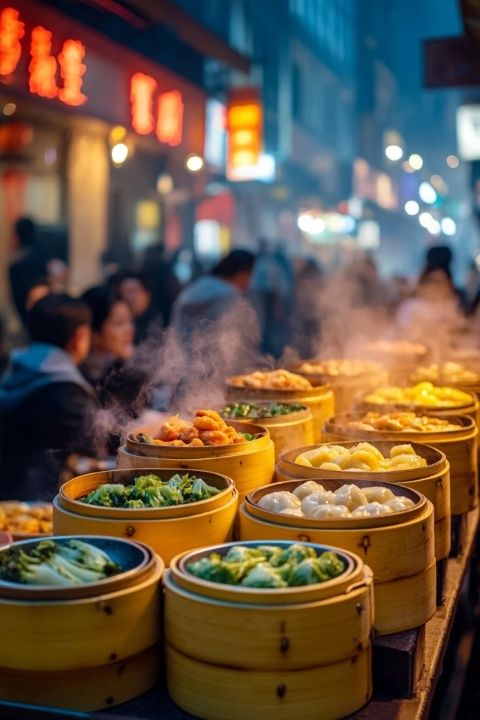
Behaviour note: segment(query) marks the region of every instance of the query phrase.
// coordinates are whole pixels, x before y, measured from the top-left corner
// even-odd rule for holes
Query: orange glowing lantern
[[[60,66],[60,73],[65,85],[59,91],[59,97],[61,101],[70,106],[78,106],[82,105],[86,102],[87,98],[82,92],[83,78],[87,68],[83,61],[85,54],[85,46],[78,40],[69,39],[64,42],[61,53],[59,54],[58,59]]]
[[[31,125],[27,123],[19,121],[8,121],[10,122],[0,123],[0,154],[11,155],[17,154],[24,150],[32,142],[34,133]]]
[[[14,72],[20,59],[22,50],[20,41],[25,35],[24,23],[19,18],[19,12],[13,8],[7,7],[0,12],[0,76],[8,76]]]
[[[158,110],[156,132],[158,140],[171,146],[178,146],[182,140],[183,118],[184,105],[181,93],[174,90],[160,95],[158,99]]]
[[[31,61],[29,67],[29,91],[42,97],[53,98],[57,96],[58,90],[55,78],[57,67],[57,60],[51,55],[52,41],[52,33],[39,25],[32,30],[31,41]]]
[[[156,81],[151,77],[142,73],[136,73],[131,77],[130,95],[131,107],[132,125],[135,131],[140,134],[145,135],[149,134],[153,131],[155,126],[153,112],[153,94],[157,85]]]
[[[239,170],[256,167],[259,161],[263,144],[262,134],[263,130],[263,112],[258,90],[254,88],[240,88],[232,91],[227,108],[228,149],[227,170],[227,175],[233,178]]]

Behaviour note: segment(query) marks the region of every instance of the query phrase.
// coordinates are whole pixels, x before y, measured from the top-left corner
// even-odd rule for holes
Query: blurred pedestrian
[[[173,305],[180,291],[180,285],[173,271],[171,263],[166,259],[163,246],[159,244],[148,247],[145,253],[142,269],[142,272],[148,283],[153,293],[153,303],[158,309],[162,318],[164,326],[168,326],[170,323]]]
[[[9,268],[10,284],[12,297],[15,307],[23,325],[26,324],[27,313],[26,304],[28,291],[32,283],[41,276],[46,275],[46,260],[37,242],[37,229],[33,219],[26,217],[22,217],[15,223],[15,234],[17,242],[17,249],[14,259]]]
[[[93,389],[77,369],[89,352],[91,335],[90,326],[91,314],[84,302],[66,295],[50,294],[35,303],[28,315],[28,327],[31,343],[26,349],[14,353],[10,367],[0,384],[0,498],[29,499],[52,498],[58,488],[59,473],[69,452],[89,453],[91,449],[90,430],[94,413],[97,407]]]
[[[131,271],[123,271],[113,276],[109,281],[109,285],[117,296],[125,301],[133,314],[135,327],[135,344],[138,344],[146,339],[156,325],[162,326],[162,319],[158,308],[155,303],[154,297],[148,281],[142,273]]]
[[[28,288],[25,306],[27,313],[30,311],[34,304],[51,292],[50,284],[47,277],[42,277],[34,280]]]
[[[210,274],[203,275],[196,279],[180,293],[173,307],[172,320],[172,325],[181,336],[188,338],[189,334],[197,329],[202,321],[216,322],[235,307],[238,301],[244,297],[249,285],[255,261],[255,255],[246,249],[235,249],[222,259],[213,269]],[[237,322],[241,323],[240,317]]]
[[[292,327],[292,340],[293,346],[301,358],[314,358],[320,346],[322,326],[322,308],[323,270],[314,258],[308,258],[297,274],[295,289],[295,300]]]

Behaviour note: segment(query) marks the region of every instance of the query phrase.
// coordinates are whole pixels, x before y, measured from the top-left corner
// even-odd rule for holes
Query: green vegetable
[[[221,412],[222,417],[226,419],[243,419],[247,418],[252,419],[267,418],[281,416],[301,411],[307,409],[303,405],[296,403],[279,403],[275,402],[265,405],[257,405],[253,403],[239,403],[228,404]]]
[[[182,475],[178,474],[173,475],[168,481],[164,481],[154,474],[148,474],[136,477],[131,485],[115,484],[103,484],[84,497],[79,499],[83,503],[107,507],[130,508],[154,508],[171,506],[204,500],[214,496],[221,491],[209,485],[201,478],[187,474]]]
[[[256,547],[237,545],[233,545],[224,556],[214,553],[188,565],[188,571],[201,579],[226,584],[268,588],[291,587],[324,582],[343,573],[345,569],[342,560],[333,552],[324,552],[319,557],[313,548],[296,543],[286,548],[272,545],[260,545]]]
[[[0,554],[0,579],[14,582],[38,585],[54,585],[61,586],[76,585],[98,581],[121,571],[120,566],[113,562],[108,555],[98,548],[85,542],[72,539],[61,543],[50,540],[41,541],[31,550],[27,552],[20,547],[13,546],[6,551]]]

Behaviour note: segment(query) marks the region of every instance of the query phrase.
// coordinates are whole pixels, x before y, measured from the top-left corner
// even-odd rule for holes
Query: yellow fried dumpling
[[[427,464],[425,458],[416,455],[406,454],[401,454],[392,458],[389,463],[389,469],[392,470],[410,469],[414,468],[425,467]]]
[[[372,486],[363,488],[363,493],[368,503],[376,501],[383,504],[395,498],[394,492],[388,488],[381,486]]]
[[[345,447],[337,445],[324,445],[312,451],[308,451],[305,455],[314,467],[319,467],[323,464],[329,462],[338,463],[338,459],[349,454],[349,450]]]
[[[331,462],[324,462],[326,463],[322,463],[319,467],[319,469],[323,470],[332,471],[340,471],[342,468],[337,463]]]
[[[350,449],[351,452],[356,451],[365,450],[373,454],[377,457],[379,461],[383,461],[384,457],[379,449],[375,446],[370,443],[366,442],[361,442],[356,445]]]
[[[312,463],[310,461],[306,456],[306,454],[301,454],[296,457],[295,462],[297,464],[303,466],[309,467],[313,467]]]
[[[347,457],[341,460],[341,467],[346,470],[351,469],[356,469],[364,471],[376,471],[380,470],[380,461],[376,454],[364,449],[365,450],[355,450]]]
[[[399,455],[416,455],[415,451],[411,444],[401,444],[393,446],[390,450],[390,457],[393,458]]]

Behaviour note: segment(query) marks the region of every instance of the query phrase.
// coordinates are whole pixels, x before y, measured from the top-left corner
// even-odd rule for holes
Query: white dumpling
[[[301,503],[299,499],[292,493],[287,491],[276,491],[263,496],[258,502],[259,507],[272,512],[279,512],[286,508],[299,508]]]
[[[381,503],[385,503],[394,498],[394,494],[391,489],[385,487],[377,486],[372,487],[367,487],[363,488],[363,492],[368,502],[372,502],[377,501]]]
[[[333,492],[324,490],[323,492],[313,493],[304,497],[301,503],[301,509],[306,517],[313,517],[313,513],[319,505],[328,504],[334,504],[335,496]]]
[[[350,517],[350,513],[347,507],[341,505],[323,504],[319,504],[316,508],[311,516],[312,519],[324,519],[333,518]]]
[[[374,501],[363,506],[365,510],[369,516],[377,516],[390,513],[392,510],[388,505],[384,504]]]
[[[366,510],[366,506],[365,505],[357,507],[351,514],[353,518],[366,518],[370,516],[369,512]]]
[[[310,480],[303,483],[297,487],[293,490],[293,494],[301,500],[305,497],[313,493],[324,491],[324,489],[322,485],[313,480]]]
[[[335,499],[334,501],[336,505],[345,505],[351,512],[359,506],[367,503],[367,499],[362,491],[359,487],[353,484],[345,484],[335,491]]]
[[[297,517],[304,517],[304,514],[300,508],[292,508],[288,507],[288,508],[281,509],[280,514]]]
[[[404,510],[414,506],[414,502],[410,498],[402,496],[397,496],[389,500],[385,503],[391,508],[391,510],[396,512]]]

